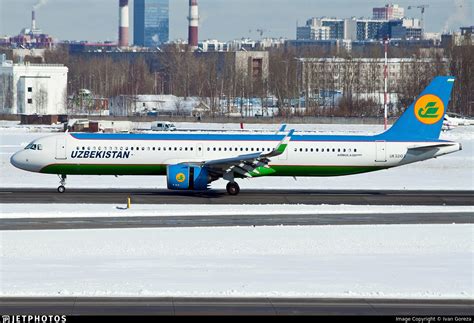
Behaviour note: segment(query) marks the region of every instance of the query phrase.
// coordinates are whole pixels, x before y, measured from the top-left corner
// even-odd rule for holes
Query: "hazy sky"
[[[209,39],[230,40],[244,37],[261,38],[256,29],[265,29],[265,36],[295,38],[297,21],[301,26],[309,18],[314,16],[347,17],[371,17],[372,7],[385,5],[386,1],[360,0],[213,0],[199,0],[200,12],[200,40]],[[42,3],[37,12],[37,26],[58,39],[65,40],[116,41],[118,25],[118,0],[0,0],[0,35],[17,35],[22,28],[30,26],[31,10],[34,4]],[[407,10],[408,5],[430,4],[425,13],[425,24],[427,32],[440,32],[445,28],[458,31],[460,26],[473,25],[473,0],[400,0],[395,2],[404,7],[408,16],[417,18],[421,15],[419,9]],[[187,30],[188,0],[170,0],[170,39],[187,38]],[[130,0],[131,10],[134,0]],[[131,28],[133,20],[131,14]]]

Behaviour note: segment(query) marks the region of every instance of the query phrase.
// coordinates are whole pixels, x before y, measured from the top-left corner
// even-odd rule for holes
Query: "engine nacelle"
[[[198,166],[194,166],[179,164],[173,165],[167,165],[167,183],[168,189],[175,190],[195,190],[200,191],[208,189],[208,185],[210,182],[210,177],[207,168]]]

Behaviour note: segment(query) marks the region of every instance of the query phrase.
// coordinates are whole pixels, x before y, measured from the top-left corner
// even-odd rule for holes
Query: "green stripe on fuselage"
[[[127,165],[107,164],[103,165],[99,164],[54,164],[45,167],[39,172],[49,174],[80,175],[166,175],[166,165]],[[275,172],[270,174],[267,173],[259,175],[255,173],[254,177],[269,176],[338,176],[356,174],[374,171],[387,168],[386,167],[368,166],[318,166],[270,165]]]

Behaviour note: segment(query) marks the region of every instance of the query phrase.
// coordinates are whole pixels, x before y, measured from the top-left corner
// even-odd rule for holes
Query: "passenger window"
[[[357,149],[354,149],[354,152],[357,152]]]
[[[296,148],[294,150],[296,153],[298,149]]]
[[[190,150],[193,151],[193,148],[191,146]]]

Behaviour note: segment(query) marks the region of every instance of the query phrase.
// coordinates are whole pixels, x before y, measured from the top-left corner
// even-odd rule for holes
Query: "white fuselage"
[[[128,140],[126,134],[112,139],[100,139],[102,135],[95,135],[93,139],[77,138],[75,134],[66,133],[42,138],[34,141],[38,148],[34,150],[28,149],[16,153],[12,158],[12,162],[15,166],[28,171],[63,174],[91,174],[130,175],[138,174],[165,175],[162,168],[149,168],[187,162],[198,162],[232,157],[259,152],[271,152],[282,137],[266,135],[265,140],[258,140],[258,135],[252,135],[250,140],[246,140],[245,135],[233,135],[230,139],[224,136],[221,140],[196,138],[194,141],[189,134],[183,134],[183,140],[178,132],[169,137],[151,134],[146,140],[136,139],[131,134]],[[439,147],[440,141],[427,142],[379,141],[374,137],[357,137],[331,136],[332,140],[321,136],[323,140],[316,140],[319,136],[310,136],[307,141],[304,135],[295,136],[282,155],[271,158],[270,166],[278,171],[273,175],[290,176],[320,176],[345,175],[393,167],[440,156],[460,150],[460,143],[443,142],[444,146]],[[412,151],[417,147],[428,147],[427,149]],[[343,140],[346,138],[357,138],[357,140]],[[86,171],[81,172],[84,166],[89,167]],[[430,150],[429,146],[437,146]],[[128,168],[119,168],[126,165]]]

